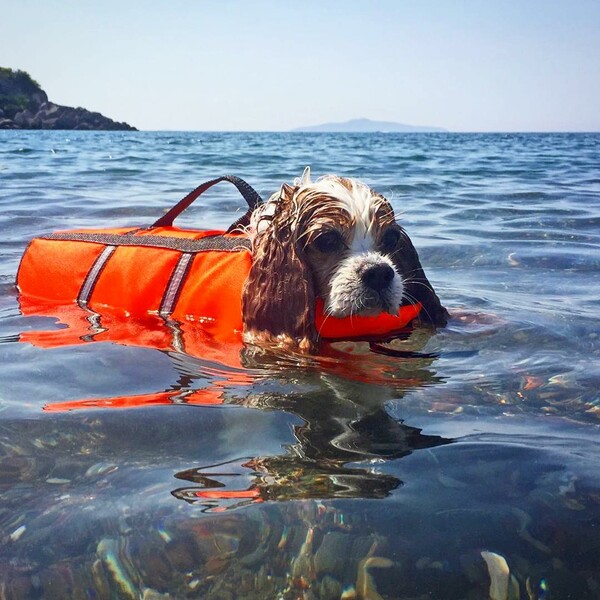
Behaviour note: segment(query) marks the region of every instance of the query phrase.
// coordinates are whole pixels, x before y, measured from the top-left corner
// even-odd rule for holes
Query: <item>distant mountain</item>
[[[296,128],[291,131],[297,132],[445,132],[446,130],[440,127],[416,126],[393,122],[381,121],[375,121],[364,118],[354,119],[345,122],[331,123],[327,123],[319,125]]]

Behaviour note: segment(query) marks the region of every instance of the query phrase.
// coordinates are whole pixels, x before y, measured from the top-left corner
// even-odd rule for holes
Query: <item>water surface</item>
[[[0,579],[6,598],[341,598],[486,598],[491,575],[483,555],[510,569],[510,598],[600,598],[600,324],[600,134],[573,135],[100,133],[4,131],[0,137]],[[418,249],[427,274],[454,318],[440,331],[417,330],[394,348],[436,355],[428,358],[396,358],[373,353],[366,344],[336,344],[321,361],[274,360],[236,349],[207,348],[187,335],[185,349],[173,342],[171,330],[155,323],[151,343],[146,323],[105,323],[107,331],[75,339],[55,318],[22,315],[14,282],[20,256],[31,237],[58,229],[149,224],[200,182],[229,172],[245,178],[265,197],[310,164],[316,176],[330,172],[361,178],[390,199]],[[183,226],[225,228],[243,208],[234,188],[225,184],[204,195],[177,223]],[[129,327],[128,343],[115,342],[123,325]]]

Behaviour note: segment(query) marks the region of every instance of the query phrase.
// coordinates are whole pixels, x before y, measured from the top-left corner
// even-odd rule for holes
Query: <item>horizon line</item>
[[[546,130],[455,130],[433,131],[300,131],[293,129],[183,129],[174,128],[156,129],[143,129],[137,128],[133,131],[127,131],[116,129],[109,130],[95,129],[86,130],[82,129],[0,129],[0,132],[13,132],[18,133],[40,131],[88,132],[90,133],[123,131],[129,133],[257,133],[297,134],[298,135],[349,134],[370,135],[375,134],[390,135],[434,135],[457,134],[491,134],[495,135],[506,134],[600,134],[600,129],[588,130],[550,129]]]
[[[600,133],[600,128],[592,130],[571,130],[567,129],[563,130],[559,129],[537,130],[456,130],[434,131],[300,131],[292,129],[283,129],[279,130],[273,129],[138,129],[139,132],[174,132],[182,133],[186,132],[199,133],[283,133],[316,135],[327,134],[367,134],[420,135],[468,134],[557,134],[561,133],[568,134],[595,134]]]

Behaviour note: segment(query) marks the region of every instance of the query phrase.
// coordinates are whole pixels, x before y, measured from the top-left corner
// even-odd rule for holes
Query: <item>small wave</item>
[[[19,155],[26,154],[30,154],[35,153],[39,151],[38,149],[25,147],[20,147],[22,148],[18,148],[11,150],[6,151],[7,154],[15,154]]]

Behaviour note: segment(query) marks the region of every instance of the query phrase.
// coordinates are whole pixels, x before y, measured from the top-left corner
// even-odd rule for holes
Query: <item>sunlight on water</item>
[[[528,599],[597,598],[600,594],[599,318],[600,262],[600,135],[578,135],[97,133],[0,131],[0,248],[0,564],[1,596],[8,598],[356,598],[454,599],[491,597]],[[418,249],[427,274],[454,317],[445,330],[420,329],[384,345],[338,341],[313,358],[271,354],[214,339],[195,325],[91,315],[79,308],[47,313],[20,303],[13,283],[21,255],[31,237],[59,229],[149,225],[198,183],[230,172],[245,178],[266,198],[310,163],[316,175],[332,172],[362,178],[389,198]],[[231,185],[207,192],[177,223],[182,227],[225,228],[243,212],[243,201]]]

